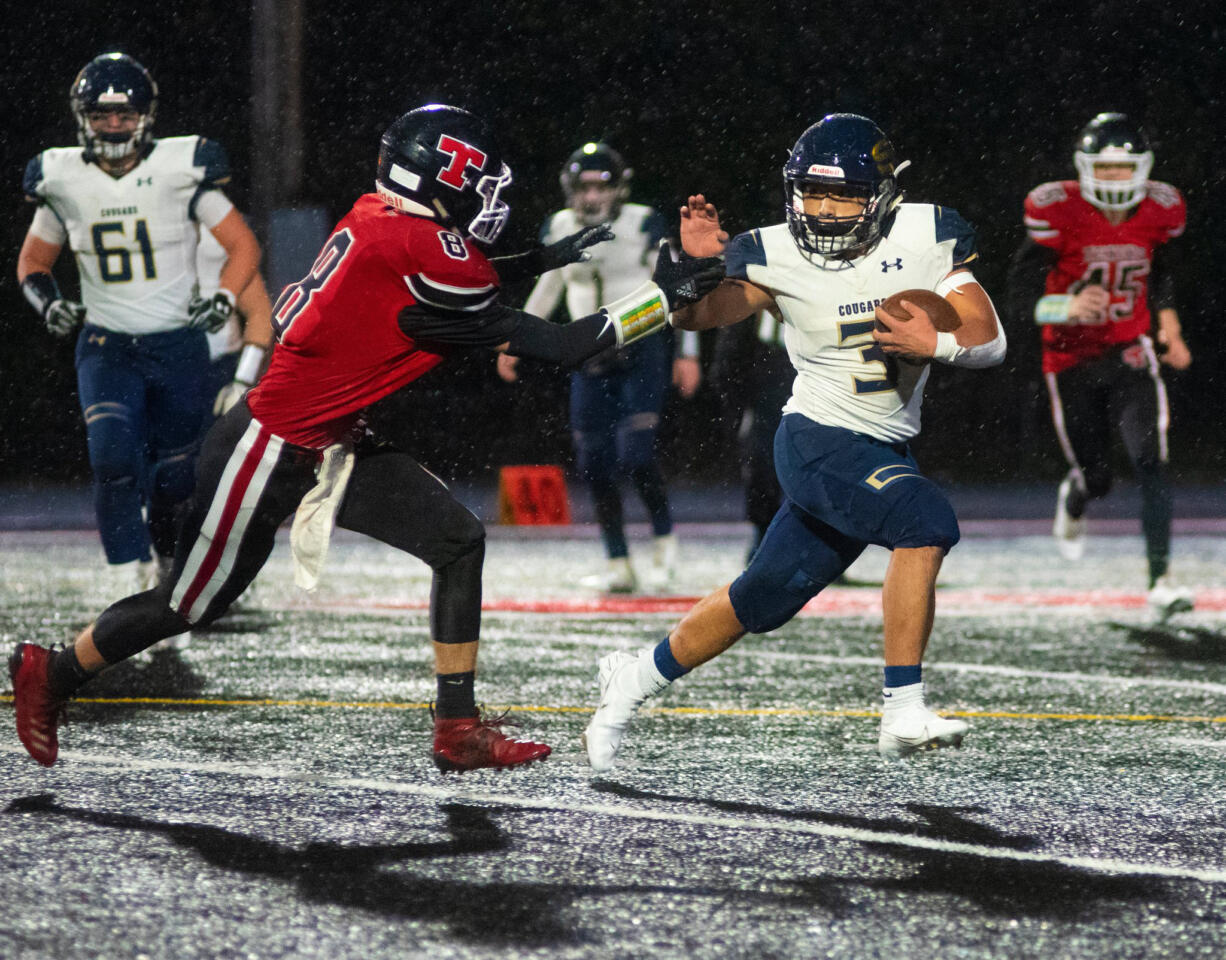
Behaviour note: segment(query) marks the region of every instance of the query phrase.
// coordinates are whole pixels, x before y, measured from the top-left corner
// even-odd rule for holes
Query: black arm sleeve
[[[527,313],[511,311],[517,313],[519,322],[510,338],[507,354],[537,360],[567,368],[572,368],[603,351],[616,346],[616,335],[603,312],[586,316],[565,325],[553,324]]]
[[[539,245],[520,254],[494,258],[490,260],[496,271],[502,284],[507,284],[536,277],[545,271],[543,246]]]
[[[1014,255],[1008,269],[1006,311],[1015,329],[1033,326],[1033,312],[1036,303],[1044,294],[1047,275],[1057,259],[1057,252],[1027,238]]]
[[[1150,309],[1155,315],[1159,309],[1176,308],[1172,263],[1178,255],[1178,246],[1172,251],[1172,243],[1167,243],[1155,249],[1153,253],[1149,280],[1148,295]]]
[[[398,317],[398,324],[403,332],[421,344],[437,344],[458,347],[495,347],[508,341],[517,324],[520,313],[496,302],[477,310],[451,310],[420,302],[402,309]]]
[[[1034,321],[1034,309],[1037,302],[1044,294],[1047,274],[1058,258],[1057,252],[1027,238],[1015,253],[1010,263],[1007,277],[1005,307],[1001,319],[1009,341],[1009,348],[1004,365],[1006,370],[1025,380],[1031,378],[1040,367],[1040,332]]]

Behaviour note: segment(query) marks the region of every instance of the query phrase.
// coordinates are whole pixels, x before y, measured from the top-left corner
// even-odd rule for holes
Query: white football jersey
[[[79,271],[87,324],[136,335],[174,330],[186,324],[188,303],[197,284],[196,257],[198,230],[216,226],[232,207],[217,188],[229,180],[229,166],[221,146],[200,136],[156,139],[150,152],[130,171],[118,180],[83,158],[81,147],[53,148],[40,153],[27,167],[24,185],[26,195],[42,205],[31,229],[45,241],[71,245]]]
[[[902,204],[887,232],[871,252],[837,269],[838,261],[813,261],[798,248],[786,224],[756,229],[736,236],[727,247],[727,277],[751,282],[771,293],[784,329],[784,341],[797,374],[784,413],[798,412],[822,424],[853,430],[889,442],[907,441],[919,432],[922,392],[929,366],[891,360],[872,339],[875,306],[894,293],[911,288],[933,290],[953,269],[965,266],[976,258],[973,229],[953,210],[926,204]]]

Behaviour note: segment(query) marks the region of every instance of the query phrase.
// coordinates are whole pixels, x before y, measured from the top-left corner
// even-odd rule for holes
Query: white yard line
[[[318,775],[280,767],[223,763],[139,759],[65,750],[60,756],[74,765],[138,772],[172,772],[312,783],[334,788],[355,789],[452,801],[461,800],[529,810],[552,810],[570,814],[611,817],[722,829],[818,836],[833,840],[902,847],[1005,861],[1052,864],[1109,875],[1157,876],[1226,885],[1226,870],[1177,866],[1106,858],[1045,853],[951,841],[888,831],[879,831],[817,823],[654,810],[616,804],[571,802],[550,798],[535,798],[500,792],[423,785],[393,780]],[[23,755],[23,749],[0,745],[0,753]]]

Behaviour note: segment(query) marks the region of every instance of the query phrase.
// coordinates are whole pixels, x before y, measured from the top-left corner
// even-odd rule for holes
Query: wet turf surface
[[[170,957],[1221,957],[1226,951],[1226,612],[1220,602],[1226,543],[1210,537],[1179,540],[1175,568],[1211,608],[1156,624],[1143,606],[1139,540],[1097,537],[1079,566],[1061,566],[1044,538],[965,539],[946,563],[927,675],[932,704],[971,719],[966,746],[888,765],[876,757],[879,621],[870,611],[886,558],[868,554],[851,573],[870,586],[832,589],[831,600],[867,613],[804,616],[768,638],[751,638],[676,685],[636,722],[615,773],[592,780],[577,741],[595,699],[594,662],[603,651],[636,648],[665,634],[676,613],[516,613],[511,601],[595,599],[569,582],[598,567],[593,543],[493,538],[488,553],[480,696],[556,747],[551,760],[523,771],[440,777],[429,760],[425,568],[357,539],[337,542],[319,595],[294,591],[280,546],[251,603],[179,650],[145,654],[98,679],[70,709],[60,765],[44,771],[25,756],[11,731],[0,741],[1,958]],[[0,640],[60,643],[123,589],[99,574],[99,550],[89,534],[0,534]],[[696,596],[739,571],[739,537],[685,538],[677,594]]]

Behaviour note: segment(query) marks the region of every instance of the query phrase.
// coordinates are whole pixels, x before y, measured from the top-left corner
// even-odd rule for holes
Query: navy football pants
[[[876,544],[890,549],[936,546],[947,552],[960,538],[955,513],[941,489],[922,474],[905,443],[889,444],[846,429],[821,425],[797,413],[784,415],[775,439],[775,464],[785,499],[747,569],[732,584],[729,595],[738,618],[750,633],[765,633],[786,623],[814,596],[850,566],[868,544]]]
[[[84,416],[90,464],[93,473],[96,517],[103,546],[109,564],[150,559],[151,545],[159,554],[170,555],[174,547],[176,509],[192,492],[194,463],[202,427],[205,381],[209,360],[205,334],[186,329],[134,337],[86,324],[76,340],[76,367],[80,405]]]
[[[636,342],[602,368],[596,367],[571,374],[570,416],[579,469],[591,488],[598,521],[609,558],[627,557],[619,476],[628,475],[648,511],[654,535],[661,536],[672,532],[672,521],[666,492],[655,454],[655,441],[666,391],[670,383],[671,339],[658,336]]]

